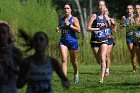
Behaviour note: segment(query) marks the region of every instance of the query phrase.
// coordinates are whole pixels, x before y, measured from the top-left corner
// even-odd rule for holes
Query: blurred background
[[[15,44],[23,50],[24,50],[24,46],[22,45],[22,41],[18,36],[18,29],[21,28],[28,32],[28,33],[32,35],[35,31],[43,31],[47,33],[49,37],[50,41],[49,47],[47,53],[52,56],[58,59],[61,61],[60,57],[60,53],[58,45],[60,38],[61,33],[56,32],[56,28],[58,25],[60,20],[64,15],[63,11],[63,7],[64,3],[67,0],[0,0],[0,20],[2,20],[6,21],[10,24],[11,28],[11,30],[15,38]],[[80,35],[78,32],[77,37],[79,41],[79,49],[78,62],[81,64],[97,64],[97,63],[92,52],[90,45],[90,35],[91,33],[86,32],[86,26],[89,19],[92,13],[96,13],[97,9],[97,4],[98,0],[69,0],[73,5],[73,15],[77,17],[78,17],[79,20],[81,25],[81,31]],[[123,65],[127,64],[131,64],[129,52],[126,45],[125,34],[125,27],[124,29],[120,29],[119,25],[121,21],[121,17],[126,14],[126,8],[128,4],[132,4],[134,5],[138,3],[140,3],[140,0],[105,0],[106,4],[109,9],[110,15],[110,17],[114,18],[117,22],[118,28],[117,27],[117,32],[113,34],[116,44],[113,49],[112,51],[112,55],[111,60],[112,58],[112,64],[118,65],[123,64]],[[34,51],[32,51],[27,55],[29,55]]]

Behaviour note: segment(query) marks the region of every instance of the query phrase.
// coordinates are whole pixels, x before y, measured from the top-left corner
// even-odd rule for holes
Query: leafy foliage
[[[1,11],[0,18],[1,20],[5,20],[9,22],[14,27],[12,27],[16,32],[17,28],[22,28],[26,30],[31,33],[35,31],[44,31],[48,32],[54,30],[56,27],[58,23],[58,18],[55,10],[51,5],[51,0],[40,0],[37,2],[38,0],[28,0],[24,3],[18,1],[20,0],[2,0],[0,1]],[[49,34],[51,34],[50,32]]]
[[[18,28],[21,28],[28,32],[31,36],[35,31],[44,31],[48,34],[50,41],[50,45],[55,45],[57,41],[58,39],[54,37],[59,37],[55,35],[55,30],[58,24],[58,17],[55,8],[52,6],[51,1],[52,0],[25,0],[24,2],[20,0],[0,0],[0,8],[1,10],[0,15],[0,19],[3,20],[8,21],[10,24],[12,32],[14,35],[17,41],[16,43],[19,47],[24,48],[24,47],[19,44],[23,41],[17,36],[18,32]],[[56,42],[52,42],[52,41],[56,41]]]

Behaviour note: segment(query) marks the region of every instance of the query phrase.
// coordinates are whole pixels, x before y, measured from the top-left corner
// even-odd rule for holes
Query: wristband
[[[69,28],[71,25],[72,24],[69,24]]]

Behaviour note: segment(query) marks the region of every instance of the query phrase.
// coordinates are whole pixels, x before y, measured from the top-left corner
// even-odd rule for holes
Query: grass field
[[[113,65],[111,66],[110,75],[109,77],[105,77],[104,82],[105,83],[101,84],[97,81],[99,81],[100,73],[100,65],[80,65],[79,70],[80,82],[78,84],[74,84],[73,81],[73,70],[71,65],[69,65],[68,70],[68,77],[70,81],[71,87],[69,90],[66,90],[62,88],[60,80],[56,74],[54,74],[52,82],[52,86],[53,86],[54,93],[140,93],[140,70],[139,66],[137,66],[137,70],[136,74],[132,74],[132,69],[131,64],[129,64],[124,66],[120,65]],[[20,90],[23,91],[20,93],[24,93],[24,89]]]

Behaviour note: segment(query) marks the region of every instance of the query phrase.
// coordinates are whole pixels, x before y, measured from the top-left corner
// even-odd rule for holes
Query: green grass
[[[68,78],[70,81],[71,86],[69,90],[65,90],[61,85],[61,84],[60,80],[56,74],[54,74],[52,82],[52,86],[53,86],[54,93],[139,93],[140,89],[140,70],[138,66],[136,74],[132,74],[132,69],[131,64],[128,63],[128,65],[113,65],[111,66],[110,75],[109,77],[105,77],[104,82],[103,84],[98,83],[100,75],[100,65],[81,65],[79,66],[79,70],[80,82],[78,84],[74,84],[73,81],[73,69],[71,65],[68,65]],[[21,90],[23,91],[25,89]],[[24,92],[20,92],[23,93],[25,93]]]

